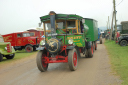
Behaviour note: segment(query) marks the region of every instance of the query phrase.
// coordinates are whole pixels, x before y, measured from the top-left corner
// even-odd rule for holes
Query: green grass
[[[25,50],[20,50],[22,51],[16,51],[15,56],[13,59],[6,59],[6,57],[3,57],[3,59],[0,63],[0,65],[3,64],[12,62],[16,60],[22,59],[23,58],[28,57],[38,52],[36,51],[34,51],[30,53],[25,52]]]
[[[117,75],[119,75],[121,79],[122,81],[123,79],[122,85],[128,85],[128,46],[123,47],[118,44],[115,44],[115,41],[107,41],[109,40],[105,41],[105,43],[104,43],[108,51],[108,52],[112,66],[113,70],[116,71]]]

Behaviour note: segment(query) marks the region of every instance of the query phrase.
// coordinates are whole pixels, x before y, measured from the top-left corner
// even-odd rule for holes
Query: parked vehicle
[[[128,42],[128,21],[122,21],[121,23],[121,27],[120,36],[118,40],[118,42],[120,45],[121,46],[127,46]]]
[[[26,30],[30,32],[30,36],[35,37],[37,37],[39,40],[40,41],[45,38],[41,36],[45,35],[44,34],[44,31],[42,30],[30,29],[28,30]]]
[[[69,14],[71,15],[65,14],[56,14],[55,12],[51,11],[48,15],[40,17],[41,21],[41,24],[42,22],[44,27],[45,40],[42,40],[40,43],[40,47],[38,48],[36,48],[40,51],[38,52],[36,60],[38,69],[42,72],[46,71],[48,67],[49,63],[68,63],[70,70],[74,71],[77,69],[78,65],[78,57],[80,57],[80,53],[83,53],[84,57],[92,58],[94,53],[94,50],[97,50],[97,44],[96,42],[98,38],[98,34],[97,21],[92,19],[82,17],[78,15]]]
[[[110,34],[109,30],[106,30],[104,31],[105,39],[109,39]]]
[[[14,33],[3,35],[2,35],[4,39],[5,42],[10,42],[12,46],[13,46],[15,50],[20,50],[25,49],[27,53],[28,52],[33,52],[31,51],[36,50],[36,47],[38,47],[40,42],[38,38],[36,37],[31,37],[29,33],[30,32],[25,31],[27,32],[20,32]]]
[[[8,59],[13,59],[15,55],[15,51],[13,47],[12,47],[10,42],[4,42],[3,38],[0,34],[0,63],[3,59],[3,57],[6,57]]]

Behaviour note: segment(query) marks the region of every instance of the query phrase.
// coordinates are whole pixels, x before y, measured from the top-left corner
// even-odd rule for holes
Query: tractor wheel
[[[75,48],[73,49],[68,51],[68,64],[71,71],[75,71],[77,69],[78,63],[78,54],[76,49]]]
[[[27,45],[25,48],[26,52],[28,52],[28,53],[33,51],[33,47],[31,45]]]
[[[128,42],[126,40],[122,40],[120,43],[120,46],[127,46]]]
[[[86,57],[91,58],[93,57],[93,44],[90,49],[86,50],[88,51],[88,56]]]
[[[100,37],[100,44],[102,44],[102,37]]]
[[[95,50],[97,50],[97,42],[95,42]]]
[[[0,63],[3,59],[3,56],[4,55],[0,54]]]
[[[8,59],[13,59],[15,55],[16,54],[11,54],[13,55],[6,55],[5,57]]]
[[[38,69],[42,72],[45,72],[46,71],[48,67],[48,63],[46,63],[46,58],[45,60],[46,55],[43,51],[39,51],[36,58],[36,61]]]

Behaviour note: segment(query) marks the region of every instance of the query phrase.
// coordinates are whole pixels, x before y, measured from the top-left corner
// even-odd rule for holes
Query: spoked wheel
[[[87,50],[88,52],[88,56],[86,57],[91,58],[93,57],[93,45],[91,45],[91,48]]]
[[[10,55],[9,55],[4,56],[8,59],[13,59],[15,55],[16,54],[12,54]]]
[[[76,49],[75,48],[71,50],[69,50],[68,55],[68,64],[71,71],[75,71],[77,69],[78,63],[78,54]]]
[[[0,54],[0,63],[3,59],[3,56],[4,55]]]
[[[27,45],[25,48],[26,52],[32,52],[33,51],[33,47],[31,45]]]
[[[46,71],[48,67],[48,63],[46,63],[46,61],[45,57],[47,57],[45,53],[43,51],[39,51],[36,58],[36,61],[38,69],[42,72],[45,72]]]

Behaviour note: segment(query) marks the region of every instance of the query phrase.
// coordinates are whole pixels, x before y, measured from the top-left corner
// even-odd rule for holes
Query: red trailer
[[[42,30],[30,29],[28,30],[26,30],[30,32],[30,36],[38,37],[40,41],[45,38],[41,37],[44,35],[44,31]]]
[[[33,52],[31,51],[36,50],[36,47],[38,47],[40,42],[39,38],[35,37],[31,37],[30,34],[30,32],[26,31],[27,32],[22,32],[12,33],[10,34],[2,35],[4,39],[5,42],[11,42],[11,44],[14,48],[16,50],[20,50],[25,49],[27,53],[28,52]]]

